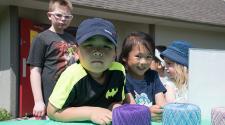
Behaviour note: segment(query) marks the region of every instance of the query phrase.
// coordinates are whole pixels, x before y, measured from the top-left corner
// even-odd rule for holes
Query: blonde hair
[[[53,11],[55,8],[55,4],[58,3],[59,5],[68,7],[68,8],[71,12],[73,9],[73,7],[71,1],[67,0],[50,0],[49,5],[49,12]]]
[[[181,89],[184,85],[185,86],[189,87],[187,86],[188,78],[188,68],[185,66],[175,63],[174,64],[175,74],[175,78],[174,78],[176,86],[179,88],[177,89]]]

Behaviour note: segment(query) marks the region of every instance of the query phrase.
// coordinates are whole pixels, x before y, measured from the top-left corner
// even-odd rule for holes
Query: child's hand
[[[37,117],[39,117],[44,116],[46,111],[46,107],[44,103],[45,102],[36,102],[33,109],[33,115]]]
[[[153,105],[150,107],[151,115],[151,120],[155,122],[161,122],[162,118],[163,108],[161,106],[157,105]]]
[[[104,108],[96,107],[96,109],[92,111],[90,118],[92,122],[97,123],[95,124],[106,125],[110,125],[112,120],[112,112],[109,110]]]

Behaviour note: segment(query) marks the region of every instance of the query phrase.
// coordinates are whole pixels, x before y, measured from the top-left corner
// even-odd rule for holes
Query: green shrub
[[[12,116],[6,109],[0,108],[0,121],[9,120],[10,120]]]

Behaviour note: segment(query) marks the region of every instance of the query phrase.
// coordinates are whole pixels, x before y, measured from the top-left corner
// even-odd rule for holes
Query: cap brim
[[[178,54],[172,50],[171,49],[167,49],[161,53],[162,56],[167,58],[171,60],[172,61],[173,61],[177,63],[188,67],[188,59],[187,58],[189,57],[186,58]]]
[[[94,32],[90,32],[84,35],[77,40],[77,42],[79,45],[84,42],[91,37],[98,35],[103,36],[110,40],[115,46],[117,46],[117,42],[109,35],[105,32],[101,31],[92,31]]]

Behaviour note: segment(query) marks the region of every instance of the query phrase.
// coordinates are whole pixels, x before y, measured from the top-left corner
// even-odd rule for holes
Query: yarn
[[[225,107],[214,107],[216,108],[212,108],[211,113],[211,119],[212,125],[225,125]]]
[[[200,125],[201,123],[201,111],[199,107],[195,105],[187,103],[170,103],[164,106],[164,108],[162,121],[162,125]]]
[[[123,105],[118,107],[113,110],[112,121],[112,125],[151,125],[151,116],[149,108],[147,106],[135,104],[125,104]]]

